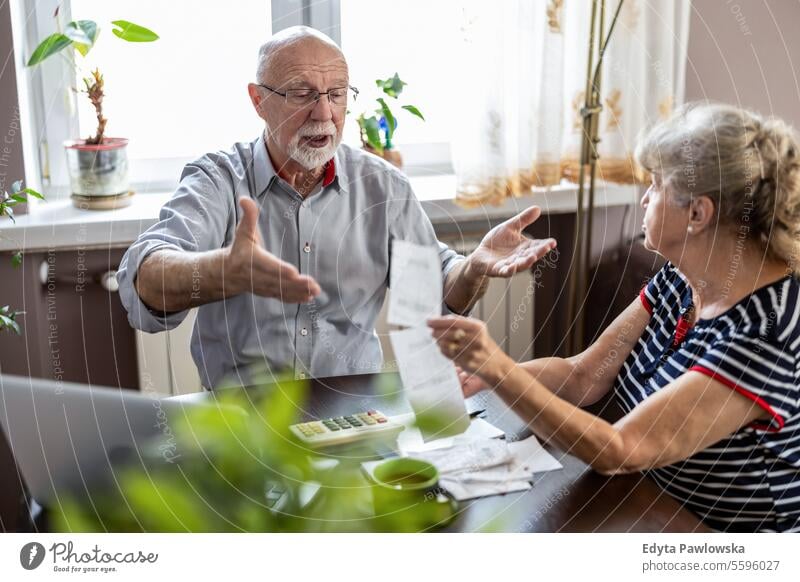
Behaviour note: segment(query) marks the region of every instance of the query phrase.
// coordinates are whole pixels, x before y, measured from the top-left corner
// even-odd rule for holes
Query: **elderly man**
[[[378,157],[340,143],[350,90],[347,64],[340,49],[328,37],[307,27],[293,27],[276,34],[260,50],[256,81],[247,87],[255,110],[265,123],[265,132],[253,142],[236,144],[231,150],[209,154],[186,166],[174,197],[161,209],[160,220],[129,248],[119,269],[120,296],[134,327],[151,333],[177,327],[191,307],[199,307],[190,347],[204,386],[211,389],[226,377],[245,383],[247,366],[263,361],[272,369],[290,369],[298,378],[340,375],[377,371],[383,362],[375,325],[388,286],[392,240],[405,240],[424,245],[438,245],[444,279],[445,310],[466,313],[484,291],[488,276],[508,277],[532,264],[556,245],[554,240],[534,241],[522,235],[522,230],[540,215],[534,207],[492,230],[467,260],[439,242],[406,177]]]

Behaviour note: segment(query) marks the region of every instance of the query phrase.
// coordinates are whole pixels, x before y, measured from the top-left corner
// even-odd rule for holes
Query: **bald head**
[[[257,72],[256,76],[257,82],[264,83],[275,77],[276,72],[281,73],[298,57],[302,57],[312,51],[318,56],[322,54],[327,62],[316,63],[322,66],[328,65],[346,65],[343,53],[336,43],[329,37],[318,30],[305,26],[295,26],[281,30],[274,35],[260,47],[259,52]]]

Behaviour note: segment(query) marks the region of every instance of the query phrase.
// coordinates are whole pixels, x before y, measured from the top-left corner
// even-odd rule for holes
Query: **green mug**
[[[424,531],[446,526],[455,518],[458,506],[456,501],[443,494],[439,487],[439,471],[433,464],[423,460],[411,458],[394,458],[385,461],[376,466],[372,474],[373,482],[372,490],[376,522],[381,530],[387,531],[410,532]]]

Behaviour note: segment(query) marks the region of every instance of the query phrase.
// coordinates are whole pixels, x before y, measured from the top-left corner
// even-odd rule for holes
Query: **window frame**
[[[72,21],[70,0],[11,0],[16,13],[13,19],[21,41],[17,57],[21,110],[34,138],[26,147],[25,157],[26,179],[28,184],[46,192],[50,200],[69,197],[69,183],[65,156],[61,144],[78,136],[78,115],[75,95],[65,96],[64,87],[70,82],[72,71],[65,58],[51,58],[32,69],[25,67],[26,57],[43,37],[42,31],[52,31],[53,14],[58,6],[62,22]],[[274,32],[295,25],[311,26],[328,34],[337,44],[341,44],[341,21],[340,0],[263,0],[271,2],[271,25]],[[170,191],[175,188],[181,168],[194,157],[130,159],[132,189],[141,193]],[[403,143],[404,170],[410,175],[436,175],[453,173],[450,143]]]

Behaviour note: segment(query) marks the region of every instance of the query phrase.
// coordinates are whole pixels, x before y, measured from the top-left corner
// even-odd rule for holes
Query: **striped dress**
[[[642,303],[651,315],[649,324],[623,365],[614,387],[616,397],[628,413],[646,398],[686,372],[695,371],[711,377],[757,403],[768,414],[769,422],[751,424],[683,461],[646,472],[665,490],[703,518],[704,522],[714,529],[733,532],[778,531],[800,531],[800,280],[789,276],[755,291],[723,314],[712,319],[697,321],[691,328],[682,317],[691,306],[692,294],[687,282],[674,266],[668,262],[640,293]],[[707,411],[711,423],[714,419],[714,411]]]

